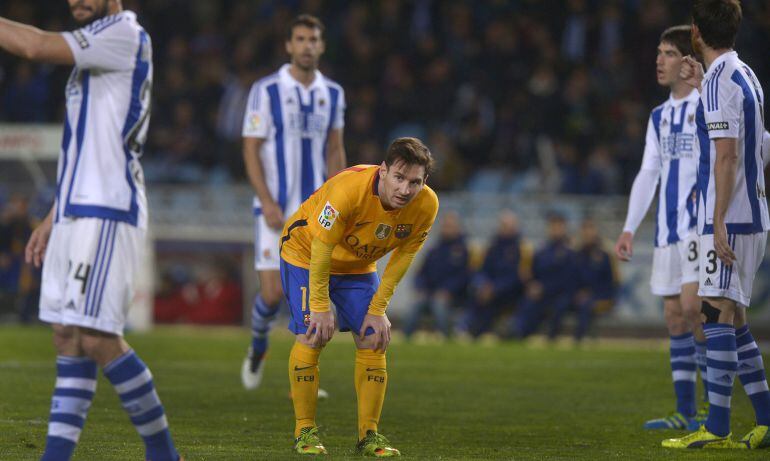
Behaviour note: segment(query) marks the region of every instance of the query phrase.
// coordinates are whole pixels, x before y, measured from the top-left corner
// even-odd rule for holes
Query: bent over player
[[[683,77],[697,88],[703,82],[696,118],[701,152],[698,175],[699,196],[698,213],[698,231],[700,235],[699,294],[703,300],[701,310],[706,338],[708,385],[710,406],[707,420],[699,430],[684,437],[662,441],[663,446],[671,448],[770,448],[770,395],[761,353],[747,325],[746,309],[750,304],[753,282],[765,252],[767,233],[770,227],[763,170],[762,146],[764,135],[764,93],[753,70],[741,60],[733,49],[742,16],[740,3],[736,0],[695,0],[693,7],[692,42],[697,53],[702,55],[708,70],[703,77],[701,65],[689,58],[683,66]],[[757,425],[738,443],[732,441],[730,427],[731,399],[736,377],[740,380],[754,408]]]
[[[150,37],[138,23],[133,12],[123,11],[120,0],[69,0],[70,10],[81,28],[72,32],[50,33],[0,18],[0,47],[16,55],[36,61],[75,65],[66,87],[66,111],[61,153],[59,158],[55,203],[48,215],[32,234],[26,249],[26,260],[38,266],[43,265],[40,310],[40,319],[52,324],[54,344],[57,352],[57,378],[52,401],[44,461],[70,460],[96,390],[98,367],[115,388],[127,413],[145,443],[146,459],[155,461],[180,459],[170,435],[166,418],[149,370],[122,337],[135,274],[139,271],[147,224],[147,208],[141,167],[138,160],[146,138],[149,121],[152,80],[152,50]]]
[[[697,429],[705,417],[705,411],[701,411],[697,418],[696,397],[697,368],[700,364],[704,388],[707,384],[706,375],[705,339],[700,322],[700,300],[697,295],[698,265],[698,239],[695,227],[696,223],[695,191],[699,149],[695,116],[700,93],[679,77],[683,57],[692,54],[689,25],[670,27],[661,34],[656,60],[657,80],[659,84],[670,88],[670,95],[667,101],[652,110],[648,124],[642,164],[631,189],[626,221],[615,248],[616,256],[625,262],[632,258],[634,233],[643,219],[655,195],[656,187],[660,182],[656,216],[655,246],[651,274],[651,290],[654,295],[663,297],[664,316],[670,337],[670,361],[677,410],[667,416],[646,421],[644,429]]]
[[[401,455],[377,430],[388,380],[385,351],[390,341],[390,323],[386,314],[386,309],[396,287],[425,241],[438,211],[438,196],[424,183],[433,163],[432,154],[422,142],[414,138],[397,138],[389,147],[384,161],[380,166],[364,165],[348,168],[330,179],[304,203],[287,222],[281,238],[281,277],[285,294],[291,309],[290,330],[297,336],[289,358],[289,374],[295,414],[295,450],[302,455],[327,453],[320,440],[315,420],[319,374],[319,356],[338,324],[340,331],[352,331],[356,346],[355,384],[358,401],[358,451],[366,455],[385,457]],[[376,272],[376,261],[393,251],[380,282]],[[336,319],[330,308],[330,301],[336,306]]]

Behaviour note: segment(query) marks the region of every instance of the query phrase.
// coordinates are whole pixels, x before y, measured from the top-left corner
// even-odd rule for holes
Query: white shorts
[[[730,266],[724,266],[714,250],[714,235],[700,235],[700,244],[701,248],[698,296],[727,298],[735,301],[740,305],[746,307],[750,306],[750,301],[754,278],[759,267],[764,258],[766,243],[766,232],[751,234],[728,234],[728,240],[736,256],[736,261]]]
[[[39,317],[44,322],[85,327],[119,335],[123,335],[129,304],[133,296],[134,278],[142,259],[146,234],[144,230],[122,222],[92,218],[78,218],[73,220],[54,224],[47,247],[43,266]]]
[[[270,227],[267,223],[263,215],[261,214],[255,217],[255,269],[258,271],[268,271],[272,270],[276,271],[280,271],[280,247],[279,242],[281,234],[281,230],[276,230]]]
[[[657,296],[672,296],[681,294],[681,285],[698,282],[698,237],[695,232],[691,232],[682,240],[664,247],[658,247],[654,248],[651,278],[651,292]]]

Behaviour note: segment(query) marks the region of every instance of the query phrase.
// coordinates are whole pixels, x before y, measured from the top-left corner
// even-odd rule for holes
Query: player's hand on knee
[[[618,258],[623,261],[630,261],[632,257],[633,253],[633,234],[627,231],[622,233],[621,233],[615,246],[615,253]]]
[[[37,268],[41,267],[44,258],[45,252],[52,228],[52,223],[46,219],[33,231],[25,249],[25,259],[28,264],[33,264]]]
[[[264,215],[266,221],[268,225],[272,228],[280,231],[283,227],[285,219],[282,210],[280,206],[274,202],[268,202],[262,204],[262,211]]]
[[[324,347],[331,339],[334,333],[335,327],[335,321],[334,314],[330,311],[325,312],[311,312],[308,329],[305,335],[311,346],[315,348]]]
[[[391,323],[386,315],[378,316],[380,315],[367,314],[362,325],[359,335],[359,339],[364,340],[366,336],[366,332],[368,328],[372,328],[373,332],[373,342],[372,350],[385,352],[391,340]]]

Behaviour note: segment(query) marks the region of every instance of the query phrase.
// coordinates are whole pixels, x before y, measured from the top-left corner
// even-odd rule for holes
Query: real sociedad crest
[[[407,237],[411,234],[412,228],[412,224],[398,224],[396,227],[395,232],[395,236],[400,239],[403,239]]]
[[[390,235],[392,228],[390,225],[382,224],[383,223],[379,224],[375,231],[375,235],[378,239],[382,240],[388,238]]]

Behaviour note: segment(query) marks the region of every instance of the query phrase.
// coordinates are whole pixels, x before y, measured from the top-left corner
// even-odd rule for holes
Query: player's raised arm
[[[41,30],[37,28],[0,17],[0,48],[14,55],[28,60],[58,64],[72,65],[75,61],[72,51],[61,34]]]

